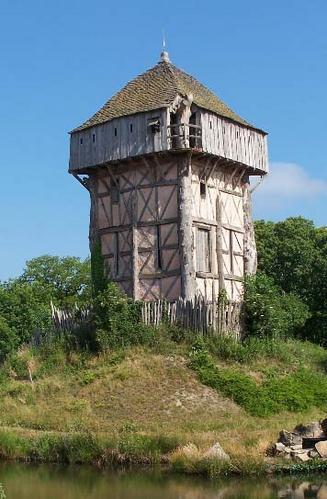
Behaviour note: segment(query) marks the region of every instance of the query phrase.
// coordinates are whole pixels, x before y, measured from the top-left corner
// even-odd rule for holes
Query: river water
[[[155,472],[107,471],[100,471],[87,467],[67,466],[29,465],[5,463],[0,465],[0,481],[3,486],[7,499],[180,499],[216,499],[235,498],[242,499],[281,498],[312,498],[327,499],[327,476],[313,475],[309,477],[283,478],[266,477],[249,479],[229,478],[213,481],[206,480],[196,477],[188,477],[168,474],[162,471]]]

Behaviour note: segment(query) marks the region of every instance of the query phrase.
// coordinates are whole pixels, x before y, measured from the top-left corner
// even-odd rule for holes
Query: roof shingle
[[[110,99],[106,103],[101,109],[79,127],[74,129],[73,133],[89,127],[101,124],[116,118],[138,113],[145,112],[170,106],[177,94],[185,95],[189,94],[193,94],[193,102],[200,107],[208,110],[246,126],[252,126],[235,113],[226,105],[212,92],[194,78],[178,68],[169,62],[161,61],[152,68],[137,77],[131,81]]]

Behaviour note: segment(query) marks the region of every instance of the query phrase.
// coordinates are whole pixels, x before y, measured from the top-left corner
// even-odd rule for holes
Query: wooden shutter
[[[197,272],[210,272],[210,231],[202,228],[197,228],[196,248],[196,252]]]

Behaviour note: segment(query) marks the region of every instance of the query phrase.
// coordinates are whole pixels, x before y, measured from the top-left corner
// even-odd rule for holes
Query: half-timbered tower
[[[256,253],[252,221],[249,176],[266,174],[268,169],[266,133],[251,125],[236,114],[201,83],[170,63],[167,52],[163,52],[159,63],[129,83],[115,95],[91,118],[71,132],[70,171],[90,192],[91,202],[90,231],[90,248],[100,242],[108,276],[122,287],[129,296],[143,300],[189,298],[200,295],[209,300],[215,299],[221,289],[225,289],[232,300],[241,297],[243,274],[256,272]]]

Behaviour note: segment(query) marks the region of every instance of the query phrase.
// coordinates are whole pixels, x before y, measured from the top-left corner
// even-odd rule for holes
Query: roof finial
[[[160,58],[161,58],[161,62],[165,62],[169,63],[170,61],[168,51],[166,51],[166,41],[164,29],[162,31],[162,50]]]

